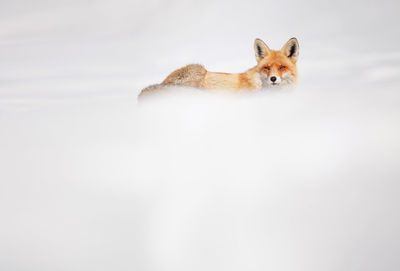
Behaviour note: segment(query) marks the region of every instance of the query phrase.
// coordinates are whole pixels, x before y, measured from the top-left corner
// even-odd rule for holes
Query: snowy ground
[[[0,2],[0,270],[333,270],[400,270],[400,56],[399,3],[395,1],[200,1],[77,1],[21,1]],[[300,41],[299,84],[295,91],[269,92],[252,95],[229,96],[194,93],[173,96],[138,105],[136,98],[141,88],[161,81],[173,69],[189,63],[202,63],[211,71],[241,72],[255,64],[253,49],[254,38],[260,37],[272,48],[279,48],[293,35]]]

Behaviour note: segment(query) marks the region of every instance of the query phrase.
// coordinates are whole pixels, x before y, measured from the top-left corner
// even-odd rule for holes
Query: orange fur
[[[269,76],[272,74],[277,74],[281,77],[286,72],[290,72],[295,78],[295,83],[297,80],[297,70],[296,63],[291,61],[280,51],[271,51],[269,56],[268,56],[261,61],[257,66],[258,67],[259,67],[260,72],[267,74]],[[266,67],[270,67],[270,70],[266,69]],[[283,67],[282,69],[280,68]]]
[[[254,46],[257,60],[257,65],[243,73],[236,74],[215,72],[208,72],[202,65],[196,64],[191,64],[176,70],[169,75],[160,85],[153,85],[143,90],[140,95],[155,92],[169,85],[175,85],[195,87],[203,89],[216,89],[241,90],[258,90],[262,88],[270,87],[278,85],[294,85],[297,81],[297,69],[296,64],[298,56],[298,43],[296,39],[292,38],[285,44],[281,50],[270,50],[263,41],[256,39]]]

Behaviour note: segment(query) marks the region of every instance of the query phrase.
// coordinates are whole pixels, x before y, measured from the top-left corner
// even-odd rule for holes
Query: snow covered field
[[[169,1],[149,0],[145,1],[5,0],[0,2],[0,270],[290,270],[400,270],[400,28],[400,4],[396,1]],[[143,87],[161,81],[174,69],[189,63],[202,63],[211,71],[241,72],[255,65],[253,42],[256,37],[262,38],[271,48],[279,49],[293,35],[300,42],[299,85],[295,90],[231,96],[192,93],[175,95],[138,104],[137,95]]]

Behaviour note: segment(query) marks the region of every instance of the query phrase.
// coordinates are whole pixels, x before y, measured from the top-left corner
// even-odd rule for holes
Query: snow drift
[[[398,3],[389,1],[321,3],[317,1],[297,2],[293,1],[253,3],[204,1],[200,4],[177,1],[154,1],[134,2],[121,0],[111,4],[106,1],[58,1],[56,5],[46,1],[1,3],[0,57],[0,266],[2,270],[341,270],[398,270],[400,266],[399,206],[400,172],[400,95],[398,90],[400,74],[399,30],[382,31],[400,23],[397,17]],[[160,81],[175,68],[193,62],[201,62],[211,71],[241,72],[255,63],[252,45],[254,37],[264,38],[272,49],[292,36],[298,36],[300,44],[299,86],[291,91],[267,91],[249,95],[213,94],[189,90],[142,103],[136,101],[141,88]]]

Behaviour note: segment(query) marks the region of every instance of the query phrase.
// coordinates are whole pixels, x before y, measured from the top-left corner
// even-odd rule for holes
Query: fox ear
[[[255,54],[257,62],[259,62],[260,61],[270,53],[270,50],[266,44],[260,39],[256,39],[254,43]]]
[[[281,50],[283,54],[293,61],[294,62],[296,62],[298,58],[299,52],[299,46],[298,42],[296,38],[291,38],[283,47]]]

